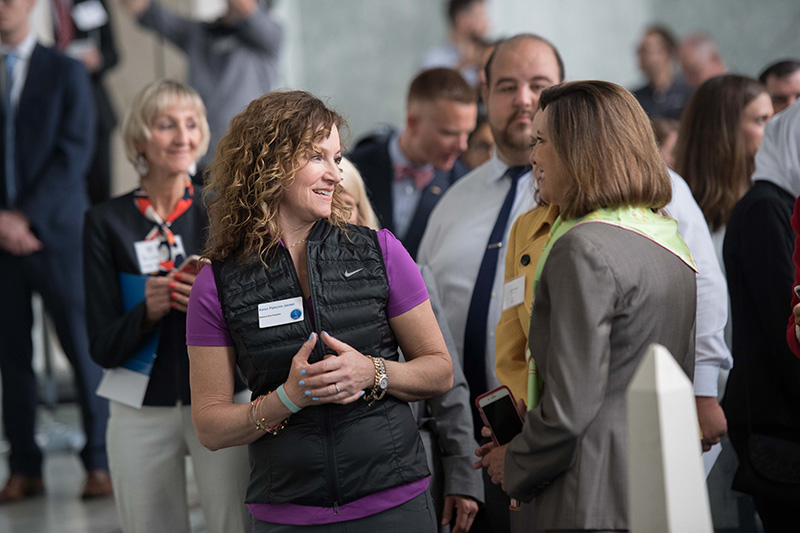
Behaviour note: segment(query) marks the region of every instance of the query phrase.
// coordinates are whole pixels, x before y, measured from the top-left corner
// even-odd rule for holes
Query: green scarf
[[[559,216],[553,225],[537,265],[534,277],[533,288],[534,297],[545,262],[555,242],[570,229],[580,224],[595,222],[610,224],[639,234],[658,244],[678,257],[697,273],[697,267],[688,248],[678,230],[677,223],[674,219],[653,213],[650,209],[638,207],[625,207],[616,209],[600,209],[578,219],[564,220]],[[543,381],[537,370],[528,346],[526,350],[526,360],[528,364],[528,410],[538,406],[543,388]]]

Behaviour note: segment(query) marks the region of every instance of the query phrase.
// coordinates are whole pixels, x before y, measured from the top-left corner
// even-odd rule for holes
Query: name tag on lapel
[[[259,304],[258,308],[259,328],[266,328],[302,321],[304,314],[302,297],[297,297],[277,301]]]
[[[503,301],[502,310],[504,311],[513,307],[516,307],[524,302],[525,286],[525,276],[524,274],[505,283],[503,291]]]

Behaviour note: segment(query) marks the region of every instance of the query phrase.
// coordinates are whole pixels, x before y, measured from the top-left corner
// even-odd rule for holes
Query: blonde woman
[[[175,270],[187,256],[202,252],[208,219],[199,186],[191,184],[189,171],[207,149],[209,136],[204,103],[193,89],[174,81],[161,79],[146,86],[135,98],[122,126],[127,156],[141,176],[138,189],[96,206],[87,214],[84,238],[84,262],[88,325],[93,359],[104,368],[116,368],[132,360],[147,342],[157,342],[156,352],[141,408],[111,401],[107,443],[114,492],[121,529],[127,533],[189,532],[185,457],[191,457],[208,532],[241,532],[247,529],[247,511],[241,501],[246,487],[247,465],[246,450],[233,448],[212,454],[200,444],[191,422],[188,357],[185,345],[187,305],[196,275]],[[147,276],[142,302],[125,307],[122,286],[137,276]],[[234,389],[241,391],[245,388],[240,381]]]

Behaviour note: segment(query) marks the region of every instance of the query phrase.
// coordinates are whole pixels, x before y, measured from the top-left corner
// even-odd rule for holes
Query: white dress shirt
[[[8,52],[14,52],[16,56],[16,61],[13,74],[14,80],[11,90],[11,98],[13,106],[17,107],[26,78],[30,62],[30,58],[37,42],[36,34],[32,30],[16,48],[12,48],[4,45],[0,47],[0,56],[4,57]],[[5,68],[4,61],[0,66],[0,68]]]
[[[417,255],[418,263],[430,266],[440,293],[444,311],[462,362],[465,327],[473,290],[490,235],[509,189],[511,181],[507,178],[502,179],[508,167],[495,153],[491,159],[462,178],[449,188],[432,212]],[[486,328],[485,367],[489,391],[499,385],[495,372],[495,330],[501,314],[505,257],[509,234],[516,217],[536,207],[531,182],[531,171],[517,180],[517,191],[497,259],[498,263],[491,295]],[[472,391],[479,394],[485,391]]]
[[[678,221],[678,227],[693,256],[698,268],[697,281],[696,338],[696,359],[694,381],[695,396],[717,397],[718,392],[718,380],[720,369],[729,370],[733,364],[733,359],[724,338],[724,333],[728,318],[728,300],[727,285],[715,252],[715,248],[705,219],[687,184],[677,173],[670,171],[673,193],[672,201],[666,207],[667,214]]]

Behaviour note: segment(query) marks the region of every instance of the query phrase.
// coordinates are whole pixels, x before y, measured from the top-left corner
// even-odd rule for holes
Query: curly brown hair
[[[251,102],[246,109],[231,121],[228,133],[218,143],[214,161],[210,169],[205,193],[210,221],[209,236],[204,256],[213,261],[222,261],[236,251],[241,261],[257,255],[266,266],[269,253],[280,243],[281,233],[278,214],[287,188],[291,185],[298,170],[305,164],[304,160],[310,153],[320,153],[319,143],[329,137],[334,125],[340,130],[347,125],[343,118],[310,93],[303,91],[280,91],[267,94]],[[344,227],[349,216],[349,208],[341,197],[341,187],[337,186],[333,194],[331,215],[328,220],[335,226]]]

